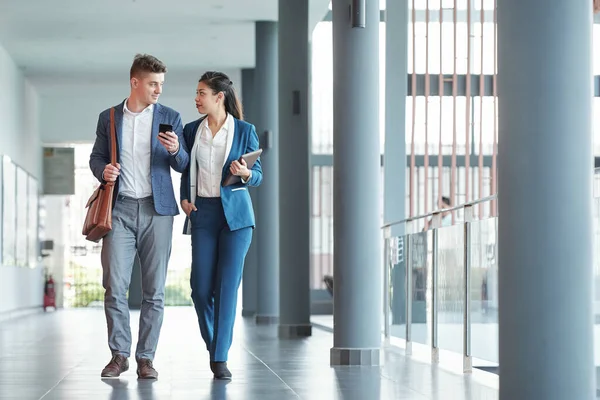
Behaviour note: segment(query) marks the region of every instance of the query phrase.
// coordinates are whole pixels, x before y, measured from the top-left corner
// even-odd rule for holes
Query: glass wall
[[[10,157],[1,155],[0,156],[0,266],[13,266],[35,268],[39,266],[41,261],[40,242],[40,232],[39,217],[40,213],[39,200],[39,187],[37,179],[16,163]]]
[[[89,197],[98,185],[98,181],[93,175],[89,167],[89,158],[92,148],[92,144],[86,145],[75,145],[75,196],[65,196],[69,217],[64,221],[68,235],[68,248],[64,270],[64,307],[103,307],[104,290],[102,286],[102,269],[100,256],[101,244],[87,241],[81,234],[81,229],[86,213],[85,205]],[[191,291],[189,281],[191,266],[191,250],[189,236],[182,235],[185,218],[183,213],[174,219],[173,239],[173,245],[168,268],[167,281],[165,292],[165,305],[170,306],[191,305]],[[179,193],[180,179],[180,174],[172,171],[173,182],[175,193]]]

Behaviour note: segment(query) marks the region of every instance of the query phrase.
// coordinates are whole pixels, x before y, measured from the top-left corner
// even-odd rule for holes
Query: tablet
[[[251,169],[254,164],[261,154],[263,150],[259,149],[257,150],[243,155],[239,158],[245,160],[248,169]],[[233,175],[230,172],[223,182],[223,186],[227,186],[241,182],[241,177]]]

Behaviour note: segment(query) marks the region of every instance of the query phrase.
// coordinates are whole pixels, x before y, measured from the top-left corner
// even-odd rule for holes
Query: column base
[[[439,364],[440,356],[439,352],[439,348],[435,347],[431,349],[431,358],[432,364]]]
[[[286,325],[280,324],[278,328],[278,338],[289,339],[308,337],[312,336],[312,324],[306,324]]]
[[[413,346],[412,345],[412,341],[406,341],[405,354],[407,356],[412,356],[412,350]]]
[[[279,318],[278,316],[274,316],[256,315],[255,320],[256,324],[259,325],[274,325],[279,323]]]
[[[472,360],[471,356],[463,356],[463,372],[466,373],[473,373]]]
[[[380,366],[380,348],[337,348],[335,347],[330,349],[330,366]]]
[[[245,310],[243,309],[241,313],[242,317],[254,317],[256,314],[256,312],[251,310]]]

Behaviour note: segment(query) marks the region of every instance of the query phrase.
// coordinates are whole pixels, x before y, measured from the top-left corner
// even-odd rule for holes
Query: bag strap
[[[113,106],[110,110],[110,124],[111,136],[110,140],[111,140],[110,146],[111,152],[111,164],[116,167],[117,161],[117,149],[116,151],[117,143],[114,117],[115,113],[115,110]]]

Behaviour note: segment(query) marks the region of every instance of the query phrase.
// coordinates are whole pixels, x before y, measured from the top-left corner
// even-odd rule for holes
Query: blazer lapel
[[[225,158],[226,161],[223,166],[222,172],[222,176],[221,185],[230,172],[228,166],[235,160],[237,160],[240,156],[244,154],[244,149],[241,148],[241,144],[243,132],[241,132],[239,121],[237,119],[233,118],[234,123],[232,129],[233,129],[232,133],[228,137],[228,146],[227,155]]]
[[[117,155],[117,159],[120,163],[120,156],[122,149],[122,127],[124,107],[125,102],[123,102],[115,107],[115,124],[117,140],[117,145],[118,145],[117,149],[118,151]],[[108,131],[110,135],[110,126]]]
[[[228,133],[226,149],[225,156],[223,160],[223,169],[228,163],[234,139],[236,135],[236,120],[233,116],[229,115],[228,118]]]
[[[162,120],[162,116],[163,110],[162,106],[157,102],[154,106],[153,118],[151,134],[151,160],[153,161],[156,150],[159,144],[158,137],[158,132],[160,123]]]
[[[198,131],[203,119],[201,118],[194,123],[191,130],[190,134],[191,140],[188,147],[190,150],[190,159],[189,163],[190,177],[190,201],[193,205],[195,202],[197,191],[197,161],[196,157],[197,153],[198,141],[200,140],[200,136],[198,135]]]

